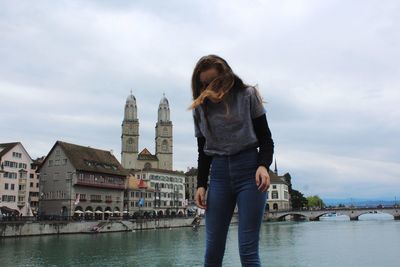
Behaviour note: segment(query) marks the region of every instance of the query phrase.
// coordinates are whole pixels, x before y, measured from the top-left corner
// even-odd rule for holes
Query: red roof
[[[145,183],[143,179],[139,179],[138,185],[138,189],[139,188],[147,189],[148,186],[146,182]]]

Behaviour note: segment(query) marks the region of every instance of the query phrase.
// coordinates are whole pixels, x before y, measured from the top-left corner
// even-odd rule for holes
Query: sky
[[[32,158],[46,155],[57,140],[113,151],[114,155],[120,160],[121,142],[121,128],[125,102],[131,90],[137,101],[140,130],[139,151],[145,148],[154,153],[155,128],[158,106],[164,92],[169,101],[173,126],[173,169],[186,171],[188,167],[197,167],[197,150],[191,111],[187,110],[192,101],[190,81],[194,66],[201,55],[216,54],[225,58],[236,74],[249,84],[257,85],[265,103],[267,118],[275,146],[274,159],[277,163],[279,174],[290,173],[294,188],[308,196],[317,194],[323,198],[375,198],[400,199],[400,110],[397,105],[400,101],[400,3],[396,1],[357,0],[353,1],[183,1],[0,1],[0,143],[18,141],[22,143]]]

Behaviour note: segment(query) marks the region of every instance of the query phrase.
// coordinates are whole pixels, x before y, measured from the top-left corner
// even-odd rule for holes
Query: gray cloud
[[[164,91],[169,100],[174,128],[174,168],[182,170],[195,165],[197,159],[191,112],[186,110],[191,101],[190,76],[196,60],[204,54],[215,53],[226,58],[236,73],[250,84],[258,84],[266,103],[268,119],[275,143],[279,172],[291,172],[295,186],[307,194],[319,194],[324,197],[382,197],[399,194],[396,188],[400,188],[400,144],[397,137],[400,133],[400,111],[396,105],[400,101],[399,80],[399,17],[400,5],[395,1],[371,1],[345,3],[338,1],[234,1],[170,1],[155,4],[149,1],[76,1],[4,2],[0,11],[0,61],[1,142],[21,141],[33,157],[45,155],[57,139],[112,150],[119,158],[121,125],[125,100],[131,89],[137,99],[140,124],[140,149],[147,148],[154,152],[154,132],[158,104]]]

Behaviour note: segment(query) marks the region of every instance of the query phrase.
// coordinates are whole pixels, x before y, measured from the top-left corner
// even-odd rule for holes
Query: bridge
[[[339,215],[346,215],[352,220],[358,220],[359,216],[366,214],[383,213],[393,215],[395,220],[400,220],[400,206],[395,208],[355,208],[331,209],[309,210],[302,210],[270,211],[266,213],[266,219],[273,221],[283,221],[287,216],[294,220],[302,220],[307,219],[311,221],[318,221],[320,217],[326,214],[335,213]]]

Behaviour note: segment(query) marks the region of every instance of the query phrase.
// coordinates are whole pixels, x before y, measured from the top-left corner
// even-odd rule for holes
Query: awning
[[[85,213],[93,214],[92,213],[94,212],[90,210],[86,210]]]
[[[96,210],[95,213],[98,214],[102,214],[103,212],[99,210]]]
[[[76,210],[76,211],[73,212],[79,214],[85,213],[84,212],[80,210]]]

